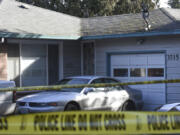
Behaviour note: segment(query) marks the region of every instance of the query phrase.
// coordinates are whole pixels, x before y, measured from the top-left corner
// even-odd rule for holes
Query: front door
[[[94,44],[93,42],[89,42],[87,43],[83,43],[83,50],[82,48],[83,52],[83,75],[94,75]]]
[[[49,45],[48,48],[48,81],[49,81],[48,83],[49,85],[54,84],[58,81],[59,77],[59,57],[58,52],[59,48],[58,45]]]

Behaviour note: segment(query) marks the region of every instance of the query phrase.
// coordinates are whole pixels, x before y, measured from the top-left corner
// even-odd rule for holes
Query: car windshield
[[[91,80],[90,79],[80,78],[66,78],[68,79],[64,79],[59,81],[54,85],[69,85],[84,84],[89,84],[87,83]],[[60,91],[65,92],[76,92],[80,93],[81,92],[83,88],[65,88]]]

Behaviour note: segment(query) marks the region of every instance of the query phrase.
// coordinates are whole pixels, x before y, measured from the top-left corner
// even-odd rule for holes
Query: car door
[[[84,95],[83,104],[85,110],[102,110],[106,109],[106,91],[107,89],[103,87],[99,87],[101,88],[90,88],[88,89],[92,89]],[[104,79],[100,78],[102,79],[98,78],[100,79],[96,79],[91,82],[91,84],[104,83]]]
[[[123,88],[120,86],[116,86],[118,87],[107,87],[107,89],[108,89],[106,93],[107,101],[107,108],[111,110],[118,110],[123,102],[125,97],[126,99],[128,95],[127,95],[126,91],[122,90]],[[118,81],[110,78],[106,78],[104,81],[106,82],[104,83],[118,83]]]

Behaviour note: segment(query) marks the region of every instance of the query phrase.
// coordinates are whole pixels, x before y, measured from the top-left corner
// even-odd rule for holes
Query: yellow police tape
[[[98,111],[94,112],[93,111],[87,112],[61,112],[43,113],[23,115],[4,117],[0,117],[0,134],[20,134],[18,135],[25,134],[30,135],[37,134],[35,135],[42,134],[46,134],[50,135],[56,134],[60,135],[73,134],[79,135],[92,134],[100,135],[101,134],[141,134],[159,134],[176,133],[180,133],[180,113],[176,112],[170,112],[166,113],[162,112],[102,112]]]
[[[134,82],[127,82],[123,83],[119,82],[120,83],[108,83],[92,84],[84,84],[78,85],[80,84],[74,85],[58,85],[42,86],[35,86],[25,87],[9,88],[0,88],[1,93],[2,92],[11,91],[24,91],[41,90],[60,90],[64,88],[75,88],[92,87],[96,87],[94,88],[101,87],[113,87],[117,86],[132,85],[138,85],[142,84],[140,85],[147,84],[152,84],[169,83],[180,83],[180,79],[172,79],[170,80],[156,80],[150,81]]]

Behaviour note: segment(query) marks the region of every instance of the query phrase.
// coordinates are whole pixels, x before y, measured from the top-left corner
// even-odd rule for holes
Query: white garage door
[[[141,81],[158,80],[165,79],[165,54],[130,54],[126,55],[112,55],[111,58],[111,76],[116,78],[124,82]],[[149,85],[132,85],[131,87],[141,90],[143,94],[144,106],[143,110],[152,110],[160,105],[165,103],[166,98],[165,93],[165,84],[151,84]]]

